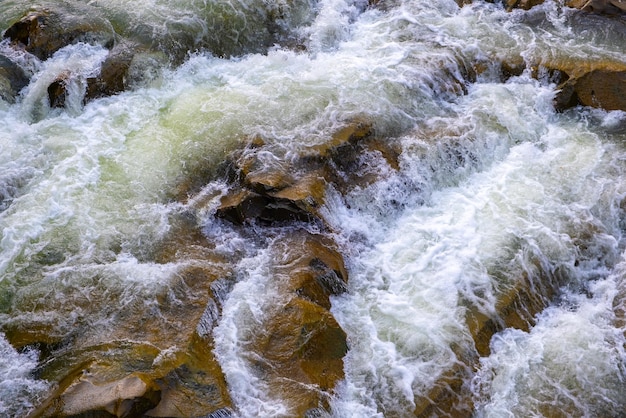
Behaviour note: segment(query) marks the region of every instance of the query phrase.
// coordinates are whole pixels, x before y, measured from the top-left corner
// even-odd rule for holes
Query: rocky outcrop
[[[570,7],[593,13],[611,15],[621,15],[626,13],[626,0],[568,0],[564,3],[569,7]]]
[[[398,167],[398,151],[392,144],[374,136],[371,124],[364,121],[355,121],[340,129],[326,141],[303,151],[298,159],[293,161],[286,161],[274,155],[270,147],[265,147],[261,140],[251,141],[250,145],[243,150],[233,154],[224,165],[225,174],[235,186],[233,192],[223,197],[220,205],[217,210],[217,216],[241,224],[256,220],[266,223],[297,221],[311,222],[316,221],[323,222],[318,211],[324,202],[326,188],[328,184],[343,192],[347,192],[351,187],[364,186],[378,179],[381,174],[367,169],[367,165],[372,162],[362,158],[366,154],[373,155],[394,169]]]
[[[110,23],[105,19],[99,18],[97,13],[89,10],[69,10],[45,8],[35,8],[6,30],[3,36],[11,41],[14,46],[21,48],[34,55],[41,60],[45,60],[62,47],[78,42],[92,43],[105,46],[109,48],[115,44],[116,35]]]
[[[110,416],[125,417],[145,416],[162,417],[186,417],[225,414],[231,409],[230,395],[220,367],[213,354],[212,327],[219,314],[219,301],[214,291],[217,281],[228,281],[231,274],[228,263],[215,253],[191,217],[182,216],[172,220],[172,234],[155,247],[152,259],[165,269],[172,270],[145,295],[131,283],[110,283],[105,292],[97,283],[103,277],[94,277],[95,282],[85,282],[60,289],[48,288],[46,292],[63,292],[63,297],[42,296],[46,303],[17,301],[25,309],[33,310],[31,319],[22,318],[19,326],[4,322],[2,330],[13,346],[20,348],[29,346],[38,348],[41,353],[41,365],[38,370],[38,377],[55,383],[55,389],[30,417]],[[49,312],[54,312],[64,321],[75,315],[76,319],[67,329],[47,320]],[[95,324],[88,321],[93,317],[100,318]],[[69,299],[73,301],[70,307],[64,302]]]
[[[46,354],[40,373],[41,378],[58,383],[57,388],[39,408],[30,415],[33,417],[52,417],[89,416],[107,413],[117,417],[151,416],[156,417],[175,417],[206,416],[212,413],[229,410],[231,403],[224,377],[212,351],[213,344],[207,322],[216,313],[217,305],[212,296],[211,286],[220,270],[210,267],[192,266],[179,272],[167,288],[153,302],[154,312],[147,311],[140,299],[137,306],[129,306],[118,316],[110,316],[106,326],[82,326],[72,335],[68,335]],[[93,309],[111,309],[95,303]]]
[[[70,7],[64,8],[59,6],[55,8],[44,8],[36,7],[6,30],[3,36],[10,41],[12,48],[22,49],[42,60],[46,60],[63,47],[80,42],[103,46],[110,50],[109,54],[102,64],[98,74],[85,80],[86,84],[85,101],[113,95],[138,86],[145,86],[157,79],[166,63],[165,55],[151,50],[137,43],[125,40],[116,34],[111,24],[99,15],[96,9],[85,7],[75,9]],[[7,60],[0,56],[0,97],[11,102],[18,91],[28,83],[26,76]],[[47,91],[50,107],[64,107],[66,103],[68,84],[72,78],[82,76],[69,69],[57,77],[48,87]]]
[[[271,268],[272,286],[280,292],[278,305],[269,308],[270,313],[262,325],[265,332],[255,333],[246,344],[246,349],[255,358],[262,359],[254,364],[255,373],[263,381],[268,382],[271,396],[281,398],[290,408],[290,415],[301,417],[320,409],[328,409],[328,400],[337,382],[343,378],[343,359],[348,349],[346,335],[330,312],[330,296],[341,294],[346,290],[347,276],[342,257],[335,245],[330,239],[300,230],[290,232],[270,249],[279,255]]]
[[[138,44],[126,41],[121,41],[113,47],[103,63],[97,76],[87,79],[87,89],[85,99],[87,101],[116,94],[140,86],[144,87],[159,77],[159,69],[165,65],[165,58],[162,54],[153,52]]]
[[[28,84],[28,78],[25,72],[16,64],[8,58],[0,54],[0,98],[10,103],[14,102],[16,97],[20,90]]]
[[[257,224],[257,234],[263,225],[282,228],[281,239],[273,243],[269,250],[277,255],[270,268],[273,288],[279,295],[275,306],[270,307],[261,327],[266,331],[245,338],[245,351],[257,359],[252,368],[259,379],[269,384],[270,395],[281,399],[288,406],[290,416],[319,416],[329,409],[329,401],[336,383],[343,378],[343,358],[349,348],[346,335],[332,315],[330,296],[346,292],[348,279],[343,259],[337,245],[329,237],[308,232],[302,226],[313,223],[323,230],[327,228],[320,209],[324,203],[326,190],[330,183],[345,194],[351,187],[364,186],[380,178],[382,174],[365,168],[371,161],[363,158],[367,154],[382,161],[393,169],[398,169],[398,151],[388,143],[374,137],[371,124],[364,121],[355,121],[338,130],[325,141],[302,151],[296,159],[279,158],[272,148],[256,137],[247,147],[232,154],[222,169],[223,174],[234,187],[234,191],[223,197],[215,215],[239,225]]]
[[[577,77],[570,78],[559,86],[559,91],[555,98],[555,108],[560,111],[579,105],[601,108],[607,110],[622,110],[626,111],[626,69],[619,71],[600,69],[595,69]]]

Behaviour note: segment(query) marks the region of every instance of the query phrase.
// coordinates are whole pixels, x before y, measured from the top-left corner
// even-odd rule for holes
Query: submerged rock
[[[330,312],[330,296],[340,294],[346,291],[347,276],[342,257],[330,239],[303,231],[293,231],[272,246],[271,250],[277,254],[276,260],[271,267],[273,285],[281,295],[275,306],[271,306],[262,326],[264,332],[253,334],[245,349],[260,360],[254,363],[254,370],[258,377],[269,384],[270,395],[282,399],[290,409],[290,416],[305,417],[307,412],[319,409],[328,409],[328,400],[337,382],[343,378],[343,359],[348,349],[346,335]]]
[[[0,54],[0,98],[10,103],[13,103],[20,90],[24,88],[28,83],[28,78],[25,72],[15,63],[8,58]]]
[[[116,36],[114,29],[108,20],[99,17],[93,8],[84,8],[77,10],[54,8],[46,8],[35,8],[5,31],[4,37],[10,40],[13,45],[22,48],[42,60],[49,58],[58,50],[65,46],[78,42],[84,42],[104,46],[109,48],[113,46]]]
[[[129,89],[147,85],[160,77],[160,69],[165,65],[165,58],[159,54],[152,52],[141,46],[124,40],[115,45],[102,64],[98,75],[87,79],[87,88],[85,101],[117,94]]]

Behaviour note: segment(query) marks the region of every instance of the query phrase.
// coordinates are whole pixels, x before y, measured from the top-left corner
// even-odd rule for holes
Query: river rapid
[[[268,265],[277,257],[272,247],[291,227],[241,229],[215,217],[219,199],[231,188],[215,173],[220,163],[247,138],[261,137],[278,160],[295,161],[353,119],[371,121],[375,134],[399,149],[397,170],[370,154],[362,157],[377,181],[352,187],[342,194],[330,183],[321,213],[328,228],[321,231],[337,242],[348,272],[347,292],[331,298],[331,312],[348,337],[344,373],[319,417],[413,417],[420,399],[427,396],[449,370],[461,369],[466,412],[458,416],[493,417],[624,417],[626,409],[626,264],[624,239],[626,184],[626,112],[577,107],[558,113],[553,106],[557,83],[540,65],[548,60],[609,61],[626,65],[626,30],[622,20],[583,19],[578,12],[551,1],[525,12],[479,1],[461,8],[452,0],[394,0],[371,5],[361,0],[192,0],[42,2],[78,10],[88,6],[123,36],[137,38],[157,51],[136,84],[119,94],[84,102],[84,83],[108,55],[104,46],[80,42],[63,47],[45,61],[0,42],[0,53],[16,61],[32,78],[13,103],[0,102],[0,416],[23,417],[35,410],[60,382],[41,374],[42,360],[85,336],[106,335],[109,328],[155,313],[181,268],[207,262],[236,279],[219,294],[221,312],[204,332],[213,338],[215,356],[227,383],[234,417],[294,416],[289,403],[259,379],[245,343],[258,331],[256,320],[279,298],[271,287]],[[521,282],[540,293],[543,280],[553,280],[559,290],[548,295],[528,327],[501,327],[470,365],[460,352],[476,352],[466,317],[470,310],[498,317],[498,299]],[[191,212],[218,262],[192,257],[162,261],[156,256],[177,222]],[[46,90],[52,79],[69,70],[72,75],[64,108],[49,107]],[[32,6],[22,0],[1,0],[0,30],[5,30]],[[177,187],[200,176],[207,178],[196,200],[176,199]],[[47,335],[49,344],[20,344],[15,330]],[[522,71],[503,78],[502,62],[516,62]]]

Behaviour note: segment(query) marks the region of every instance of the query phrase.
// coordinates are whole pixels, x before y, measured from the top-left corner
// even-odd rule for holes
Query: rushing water
[[[13,104],[0,100],[0,229],[0,323],[3,329],[45,329],[52,340],[116,323],[121,311],[156,301],[184,262],[156,263],[154,255],[178,215],[191,209],[172,200],[177,186],[204,168],[215,166],[246,137],[260,136],[287,160],[322,141],[354,117],[372,120],[376,134],[396,143],[401,150],[399,171],[372,157],[371,166],[381,180],[367,186],[355,186],[345,197],[330,189],[322,212],[347,261],[349,292],[332,300],[332,311],[349,338],[344,377],[330,403],[333,417],[409,416],[446,371],[463,361],[454,347],[469,347],[473,341],[464,316],[472,308],[494,315],[498,298],[524,276],[531,282],[558,274],[562,290],[527,330],[505,329],[492,337],[489,354],[479,359],[467,378],[475,416],[624,416],[626,405],[626,340],[614,307],[625,304],[618,296],[626,284],[623,238],[626,183],[626,113],[578,108],[559,114],[552,109],[555,86],[548,73],[533,79],[531,68],[549,60],[612,61],[625,63],[626,31],[618,19],[609,26],[592,16],[587,21],[551,2],[528,11],[505,12],[500,5],[478,2],[460,9],[453,0],[397,0],[370,7],[360,0],[282,1],[115,1],[71,2],[72,9],[98,11],[122,36],[135,37],[170,56],[155,75],[124,93],[83,104],[84,83],[107,55],[102,46],[79,43],[65,47],[43,62],[0,43],[0,49],[34,76]],[[268,284],[268,265],[274,257],[266,242],[280,238],[250,239],[213,218],[215,202],[196,211],[203,230],[219,254],[232,262],[238,283],[224,291],[222,313],[213,331],[216,356],[224,373],[239,416],[289,416],[289,407],[258,379],[238,340],[254,334],[255,319],[278,298]],[[23,416],[56,384],[36,377],[37,349],[18,351],[0,337],[0,415]],[[69,71],[72,75],[65,108],[49,108],[45,88],[55,77]],[[0,30],[22,15],[31,4],[17,0],[0,2]],[[499,63],[504,60],[528,67],[521,75],[501,81]],[[220,195],[226,186],[207,179],[206,195]],[[483,69],[474,83],[465,83],[473,67]]]

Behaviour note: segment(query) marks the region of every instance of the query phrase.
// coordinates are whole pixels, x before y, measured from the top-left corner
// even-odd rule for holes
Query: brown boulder
[[[578,105],[588,106],[600,108],[608,110],[626,110],[626,70],[618,71],[598,69],[589,72],[579,77],[571,78],[559,86],[559,91],[555,98],[555,108],[559,111]]]
[[[87,88],[85,100],[88,100],[113,95],[121,92],[125,90],[130,66],[135,53],[131,47],[125,44],[117,44],[109,53],[107,57],[101,66],[100,73],[95,77],[87,79]]]
[[[68,92],[67,91],[67,86],[69,74],[63,74],[58,77],[48,86],[47,91],[48,96],[49,104],[51,108],[61,108],[65,106],[66,101]]]
[[[544,3],[545,0],[506,0],[506,4],[507,10],[511,10],[515,8],[526,10],[528,10],[533,7]]]
[[[135,375],[130,375],[120,380],[103,384],[92,383],[89,377],[80,378],[65,391],[57,404],[57,409],[43,416],[52,416],[67,417],[86,414],[95,415],[99,413],[103,415],[106,414],[115,417],[134,417],[142,414],[159,402],[160,392],[148,386],[142,379]]]
[[[87,80],[87,89],[85,99],[87,101],[94,99],[113,95],[135,87],[147,85],[159,77],[159,68],[164,62],[164,57],[157,53],[151,52],[137,44],[126,42],[120,42],[112,48],[102,65],[98,75]]]
[[[258,334],[249,347],[264,360],[255,365],[260,377],[269,383],[271,394],[282,399],[290,407],[292,416],[305,416],[307,411],[328,407],[327,403],[330,392],[338,381],[343,378],[343,359],[348,349],[346,335],[328,310],[312,302],[295,296],[285,305],[277,310],[265,324],[265,332]]]
[[[620,15],[626,13],[626,0],[566,0],[566,6],[582,10],[588,12],[600,14],[615,15]]]
[[[106,19],[98,17],[97,12],[93,9],[82,8],[78,10],[70,10],[43,8],[35,8],[5,31],[4,38],[8,38],[14,45],[22,48],[42,60],[49,58],[55,52],[63,47],[80,41],[105,46],[109,48],[113,46],[116,35],[110,23]]]
[[[255,138],[248,147],[232,154],[224,165],[225,175],[229,181],[235,184],[234,191],[222,197],[221,202],[215,215],[241,225],[257,219],[265,223],[297,221],[312,222],[323,221],[318,209],[324,204],[327,185],[332,184],[343,193],[351,188],[365,186],[381,178],[382,172],[373,167],[373,162],[386,165],[393,170],[397,170],[399,151],[389,142],[373,136],[373,129],[371,124],[365,121],[356,120],[338,130],[325,141],[303,150],[296,161],[286,161],[273,154],[272,148]]]
[[[220,314],[211,289],[214,281],[229,275],[218,257],[211,256],[210,248],[198,249],[203,245],[201,241],[192,243],[190,250],[181,249],[173,254],[169,252],[161,255],[169,260],[176,259],[180,266],[162,286],[147,294],[130,300],[123,294],[134,290],[111,287],[105,292],[85,284],[81,289],[63,288],[65,297],[61,299],[47,298],[46,308],[39,306],[29,322],[23,317],[19,327],[2,326],[8,339],[15,347],[34,346],[40,349],[42,356],[41,366],[38,371],[40,378],[55,383],[56,388],[31,416],[36,417],[111,414],[115,416],[143,416],[149,412],[153,416],[204,416],[230,407],[230,399],[225,380],[220,367],[213,355],[213,344],[210,334],[214,321]],[[58,312],[60,317],[81,313],[69,330],[59,329],[57,324],[49,323],[46,318],[48,310]],[[119,398],[113,398],[120,387],[126,387],[131,382],[132,390],[122,391]],[[84,303],[80,302],[76,292],[86,291]],[[87,319],[94,316],[93,312],[98,312],[99,321],[92,323]],[[173,415],[174,410],[183,411],[182,415]],[[69,307],[66,303],[67,299],[74,301]],[[193,259],[204,255],[204,260]]]
[[[0,98],[10,103],[13,103],[19,91],[27,85],[29,80],[25,72],[16,64],[8,58],[0,54]]]
[[[293,416],[304,416],[307,411],[319,408],[328,408],[327,401],[336,383],[343,378],[343,359],[348,349],[346,335],[330,312],[330,296],[342,293],[346,290],[347,275],[341,254],[337,251],[336,246],[330,239],[302,231],[295,231],[273,246],[272,250],[277,254],[276,261],[271,270],[274,283],[283,295],[280,304],[273,308],[263,325],[265,332],[255,334],[248,348],[264,360],[255,367],[263,380],[268,381],[273,395],[282,399],[291,409]]]

